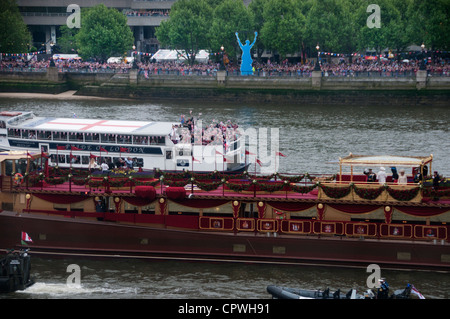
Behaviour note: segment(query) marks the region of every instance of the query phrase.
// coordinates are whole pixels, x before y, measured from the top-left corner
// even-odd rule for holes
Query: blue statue
[[[256,41],[258,33],[255,30],[255,36],[254,40],[252,44],[248,44],[251,42],[247,39],[244,46],[241,42],[238,35],[238,32],[235,33],[236,36],[240,47],[242,51],[241,65],[240,69],[241,71],[241,75],[253,75],[253,73],[252,62],[253,62],[250,51]]]

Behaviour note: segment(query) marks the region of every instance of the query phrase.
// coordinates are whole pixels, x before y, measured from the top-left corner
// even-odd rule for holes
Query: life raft
[[[22,184],[23,180],[23,175],[19,173],[16,173],[14,176],[13,181],[15,185],[19,185]]]

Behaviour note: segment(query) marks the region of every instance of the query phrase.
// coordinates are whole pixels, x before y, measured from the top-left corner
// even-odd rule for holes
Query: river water
[[[33,111],[40,116],[72,117],[74,113],[79,118],[118,119],[166,121],[178,121],[181,114],[200,114],[205,124],[213,120],[237,122],[243,128],[267,128],[269,132],[279,129],[279,151],[287,156],[279,159],[279,172],[294,173],[336,173],[339,168],[335,161],[351,152],[355,154],[425,155],[434,154],[433,169],[446,176],[450,176],[450,140],[449,136],[450,110],[444,106],[414,106],[392,107],[387,100],[385,106],[285,105],[263,104],[259,105],[203,102],[163,102],[116,100],[94,100],[18,99],[0,97],[0,111],[12,110]],[[271,297],[266,292],[266,285],[273,284],[312,289],[325,288],[348,290],[353,287],[365,291],[368,274],[365,269],[245,264],[176,262],[172,261],[144,261],[68,259],[48,259],[36,257],[33,261],[33,274],[37,282],[34,286],[23,292],[17,292],[0,298],[141,298],[164,299],[193,298],[253,298],[262,299]],[[382,276],[386,277],[393,289],[402,289],[407,282],[412,283],[426,298],[450,298],[450,281],[448,273],[411,271],[398,271],[382,269]],[[81,286],[73,287],[66,284],[67,277],[71,274],[65,271],[70,264],[78,264],[81,270]],[[379,167],[372,167],[376,173]]]

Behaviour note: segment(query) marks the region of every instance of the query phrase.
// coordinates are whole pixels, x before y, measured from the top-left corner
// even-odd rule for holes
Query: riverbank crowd
[[[405,60],[390,59],[385,61],[375,60],[366,60],[362,58],[354,58],[351,63],[344,58],[325,62],[321,60],[320,67],[324,76],[399,76],[413,76],[420,67],[420,60]],[[152,75],[168,74],[181,75],[215,75],[220,68],[220,64],[212,61],[190,65],[186,63],[173,61],[167,62],[159,62],[149,61],[136,63],[142,75],[147,78]],[[315,60],[307,63],[291,63],[286,60],[279,63],[269,61],[263,63],[253,62],[253,71],[255,76],[271,76],[275,75],[294,76],[310,76],[315,66]],[[122,73],[128,73],[132,67],[132,63],[106,63],[77,60],[57,60],[53,63],[62,72],[80,72],[95,73],[99,72]],[[28,61],[17,59],[3,59],[0,63],[0,71],[6,72],[11,71],[33,72],[44,71],[50,66],[50,60],[36,61]],[[425,68],[431,76],[450,76],[450,64],[448,60],[437,58],[432,62],[429,58]],[[239,64],[227,64],[226,69],[229,75],[240,75]]]

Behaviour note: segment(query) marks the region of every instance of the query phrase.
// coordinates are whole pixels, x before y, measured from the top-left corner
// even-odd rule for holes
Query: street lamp
[[[317,53],[317,61],[314,68],[314,71],[321,71],[319,61],[319,50],[320,48],[318,43],[316,47]]]
[[[425,45],[426,44],[422,43],[421,48],[422,48],[421,61],[419,68],[419,70],[426,70],[426,67],[424,59],[425,59],[424,48],[425,50]]]
[[[221,49],[221,57],[220,70],[225,70],[224,59],[224,46],[222,45],[220,49]]]
[[[136,64],[135,51],[136,47],[134,44],[132,47],[133,50],[132,53],[133,60],[132,65],[132,69],[138,69],[137,62]]]
[[[56,66],[53,59],[53,47],[55,44],[54,45],[53,40],[50,44],[50,56],[51,54],[50,62],[49,66],[51,67],[55,67]]]

